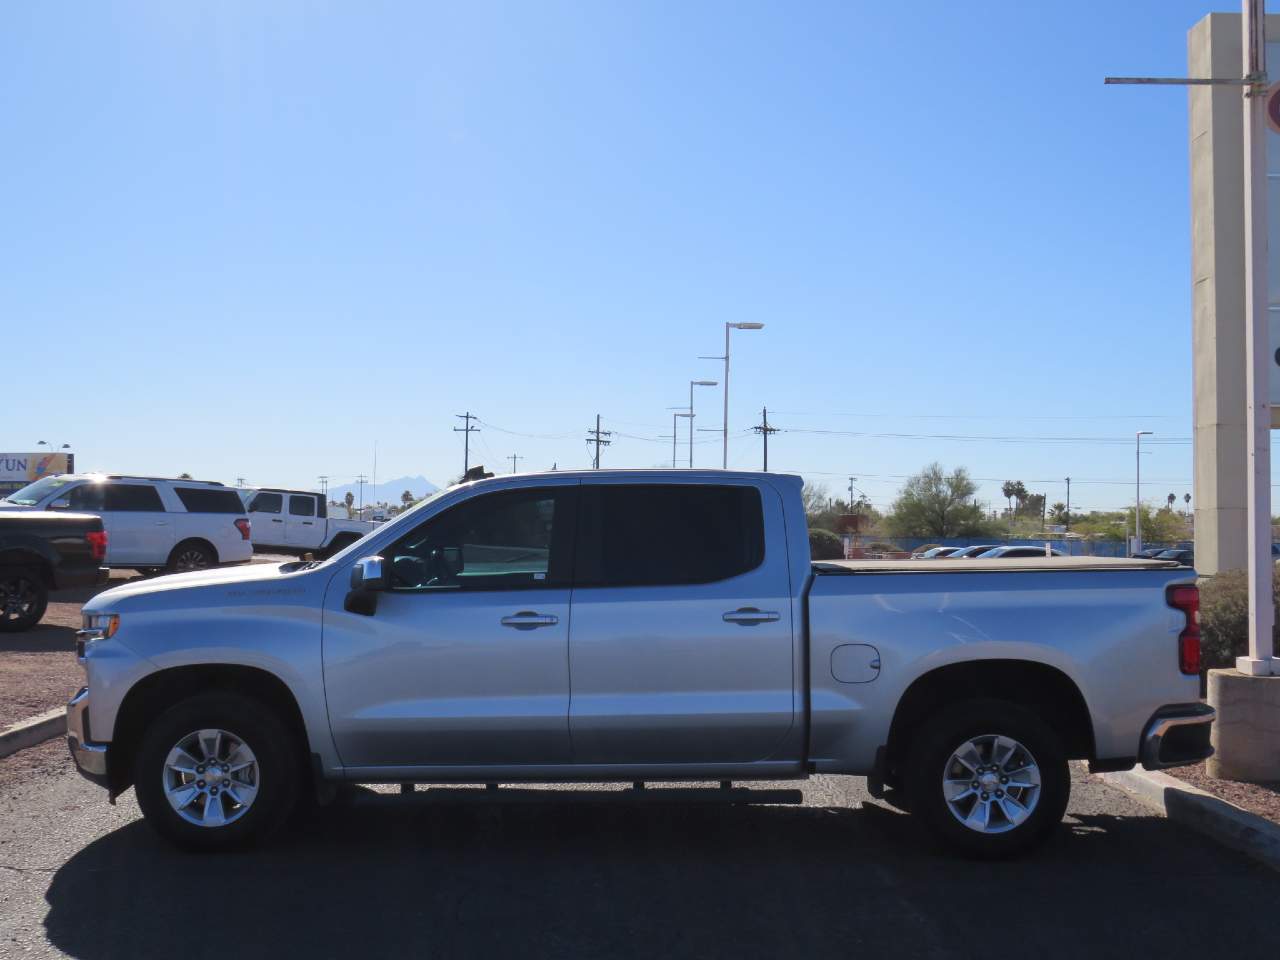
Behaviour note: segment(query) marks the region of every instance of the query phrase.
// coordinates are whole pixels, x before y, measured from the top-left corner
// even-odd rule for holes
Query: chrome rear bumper
[[[1210,731],[1216,716],[1214,708],[1202,703],[1163,706],[1150,720],[1143,734],[1141,746],[1141,762],[1144,768],[1152,770],[1192,764],[1208,758],[1214,752],[1210,742]]]
[[[89,738],[88,716],[89,692],[87,687],[82,689],[67,703],[67,742],[70,753],[80,773],[88,779],[102,786],[108,786],[108,744],[92,742]]]

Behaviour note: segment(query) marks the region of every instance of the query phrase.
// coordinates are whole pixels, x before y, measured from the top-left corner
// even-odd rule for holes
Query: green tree
[[[406,509],[414,503],[414,497],[411,491],[406,490],[402,492],[401,499],[402,509]]]
[[[1060,501],[1054,503],[1050,508],[1051,515],[1055,523],[1060,524],[1066,524],[1068,517],[1066,504]]]
[[[991,531],[991,523],[984,518],[981,506],[973,499],[977,487],[963,467],[949,474],[936,461],[906,482],[885,519],[889,533],[898,536],[954,537],[988,535]]]

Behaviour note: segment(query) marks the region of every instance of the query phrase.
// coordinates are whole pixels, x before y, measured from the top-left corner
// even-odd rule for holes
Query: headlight
[[[88,640],[107,639],[113,636],[118,630],[120,619],[118,614],[92,613],[83,613],[82,618],[82,629],[77,635],[80,640]]]

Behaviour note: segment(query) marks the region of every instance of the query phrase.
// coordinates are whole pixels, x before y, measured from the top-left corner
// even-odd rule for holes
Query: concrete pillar
[[[1196,569],[1207,575],[1247,566],[1246,465],[1242,152],[1243,114],[1239,87],[1189,87],[1190,166],[1192,211],[1194,487]],[[1188,75],[1192,77],[1227,77],[1241,74],[1241,27],[1239,14],[1210,14],[1197,23],[1188,34]]]
[[[1232,669],[1219,669],[1208,672],[1208,703],[1218,711],[1210,736],[1216,753],[1208,761],[1209,776],[1226,779],[1253,782],[1280,781],[1280,677],[1247,676]]]
[[[1192,260],[1195,550],[1197,571],[1205,575],[1247,567],[1247,472],[1244,285],[1243,126],[1242,90],[1236,86],[1196,86],[1188,87],[1192,216]],[[1217,13],[1204,17],[1188,34],[1188,76],[1193,77],[1238,77],[1242,75],[1241,15]],[[1280,15],[1267,16],[1267,35],[1280,39]],[[1276,44],[1268,43],[1269,62],[1276,64]]]

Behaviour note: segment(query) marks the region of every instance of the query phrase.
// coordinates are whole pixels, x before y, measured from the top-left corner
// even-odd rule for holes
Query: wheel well
[[[34,551],[23,549],[11,549],[0,554],[0,567],[20,567],[34,572],[39,575],[46,585],[52,583],[52,569],[47,559]]]
[[[1068,676],[1056,668],[1038,662],[1015,660],[988,660],[950,665],[933,670],[914,681],[901,698],[891,724],[885,760],[886,773],[896,772],[919,724],[942,705],[968,699],[996,699],[1016,703],[1033,711],[1061,736],[1068,759],[1089,759],[1094,751],[1092,723],[1087,706],[1078,688]]]
[[[171,552],[168,559],[167,565],[171,565],[175,557],[183,547],[191,544],[195,544],[205,548],[209,551],[213,559],[214,563],[218,563],[218,552],[215,546],[211,542],[204,538],[200,537],[189,537],[177,543]]]
[[[143,733],[150,722],[171,706],[194,695],[215,691],[227,691],[255,699],[274,711],[298,739],[304,759],[307,755],[308,740],[305,724],[296,700],[287,685],[274,674],[260,668],[226,664],[209,664],[166,669],[147,676],[129,690],[118,712],[110,746],[110,787],[113,797],[132,784],[135,751]]]

